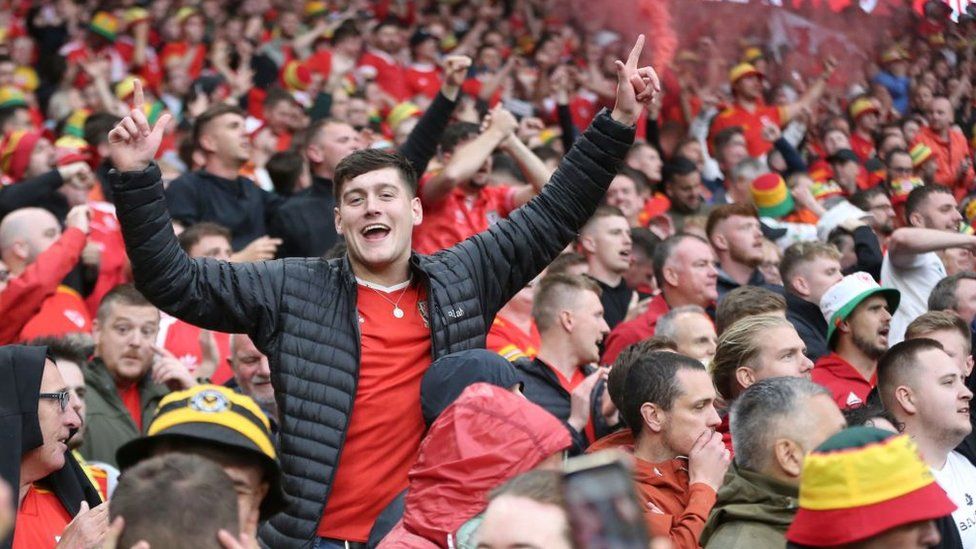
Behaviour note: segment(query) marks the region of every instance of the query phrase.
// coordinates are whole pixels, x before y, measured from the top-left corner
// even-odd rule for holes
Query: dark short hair
[[[878,185],[868,189],[859,191],[852,195],[849,200],[856,207],[866,212],[870,211],[870,201],[878,195],[887,196],[887,195],[882,185]]]
[[[924,185],[913,189],[909,194],[905,203],[905,218],[908,219],[911,214],[917,212],[927,201],[931,195],[940,193],[947,194],[951,196],[953,195],[952,191],[947,187],[941,185],[934,184],[930,185]]]
[[[94,147],[100,144],[108,141],[108,133],[122,120],[118,116],[105,112],[98,112],[92,114],[86,118],[83,127],[83,135],[84,139],[90,146]]]
[[[294,97],[287,91],[277,86],[273,86],[268,90],[262,105],[265,110],[269,110],[281,103],[297,103]]]
[[[441,153],[453,153],[457,146],[463,142],[479,134],[480,130],[479,125],[471,122],[456,122],[446,127],[439,142]]]
[[[154,307],[154,305],[141,293],[135,288],[134,284],[129,283],[116,286],[105,295],[100,302],[96,313],[96,317],[99,323],[104,323],[109,315],[113,307],[117,304],[136,307]]]
[[[647,227],[632,227],[631,231],[632,249],[640,251],[649,261],[653,262],[654,253],[657,247],[663,240]]]
[[[276,193],[283,196],[288,196],[294,194],[296,185],[305,167],[304,157],[298,152],[293,150],[275,152],[268,160],[265,167],[271,180]]]
[[[898,385],[904,382],[911,372],[919,367],[917,358],[921,352],[929,350],[937,350],[944,351],[942,345],[937,341],[927,338],[917,338],[902,341],[893,346],[884,353],[878,361],[877,372],[877,389],[882,401],[887,408],[891,409],[891,391]]]
[[[620,409],[623,405],[624,392],[627,375],[631,366],[641,356],[653,352],[667,350],[677,352],[677,344],[671,339],[661,336],[654,336],[630,345],[623,349],[617,357],[610,370],[607,380],[607,388],[611,401]],[[627,419],[621,416],[622,421]]]
[[[711,210],[706,223],[706,234],[711,238],[718,224],[727,219],[735,216],[759,218],[758,210],[754,204],[750,203],[733,203],[718,206]]]
[[[730,143],[735,136],[740,135],[744,135],[744,128],[741,126],[733,126],[724,128],[715,134],[713,138],[714,149],[715,149],[717,155],[720,155],[722,150]]]
[[[668,238],[662,241],[655,247],[653,257],[653,269],[655,278],[660,289],[664,288],[664,279],[663,270],[666,264],[682,242],[687,239],[695,239],[710,247],[710,244],[700,237],[692,234],[679,233]]]
[[[652,190],[652,186],[646,175],[642,172],[623,164],[618,170],[617,175],[622,175],[634,181],[635,189],[638,193],[645,192],[649,192]]]
[[[969,271],[966,271],[950,275],[940,280],[935,286],[929,296],[928,301],[928,308],[930,311],[943,310],[957,310],[959,303],[955,294],[958,288],[959,282],[965,279],[972,280],[976,280],[976,272]]]
[[[154,547],[187,547],[219,549],[222,545],[218,540],[218,533],[221,529],[236,533],[240,528],[236,491],[232,480],[217,464],[202,457],[176,453],[148,459],[134,466],[123,474],[109,504],[111,521],[120,515],[125,519],[125,526],[118,543],[122,547],[130,547],[142,539]]]
[[[698,168],[696,164],[688,158],[681,156],[676,156],[663,166],[662,178],[665,183],[673,182],[674,178],[688,175],[697,172]]]
[[[200,141],[201,137],[211,122],[218,118],[227,114],[234,114],[242,117],[246,117],[246,112],[239,107],[223,103],[219,103],[207,109],[197,117],[193,125],[192,136],[192,142],[195,148],[200,148]]]
[[[334,179],[334,196],[337,202],[341,202],[342,190],[345,183],[363,174],[392,167],[398,172],[411,197],[416,196],[417,192],[417,174],[412,164],[402,153],[387,149],[364,149],[353,152],[340,161],[335,170]]]
[[[643,421],[640,409],[644,403],[652,403],[666,410],[670,410],[681,391],[677,377],[678,372],[685,369],[705,371],[705,367],[698,360],[676,353],[659,351],[640,355],[631,366],[627,374],[624,392],[622,414],[635,436],[640,433]]]
[[[885,165],[888,166],[891,160],[897,155],[907,155],[911,160],[911,155],[909,151],[899,147],[889,151],[883,160]]]
[[[73,362],[83,368],[92,352],[91,345],[87,342],[90,337],[86,334],[69,334],[61,336],[44,336],[32,339],[27,344],[31,346],[40,346],[47,347],[48,355],[53,356],[56,363],[62,360]]]
[[[716,332],[720,335],[737,321],[749,316],[787,311],[787,304],[785,298],[781,295],[766,288],[746,285],[732,290],[719,302],[715,312]]]
[[[180,233],[178,240],[180,245],[184,252],[190,253],[190,250],[204,238],[210,236],[216,236],[225,238],[228,242],[232,242],[232,235],[231,231],[222,225],[217,223],[204,221],[193,224]]]

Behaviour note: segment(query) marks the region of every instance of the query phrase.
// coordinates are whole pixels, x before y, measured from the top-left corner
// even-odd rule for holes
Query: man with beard
[[[624,277],[630,266],[632,243],[629,225],[627,219],[619,209],[609,206],[601,206],[580,230],[578,240],[580,249],[587,262],[587,275],[599,285],[604,318],[611,329],[623,321],[634,297],[634,290],[627,285]]]
[[[174,389],[187,389],[197,384],[183,363],[174,356],[154,344],[159,329],[160,311],[131,285],[121,285],[109,292],[99,306],[93,328],[95,343],[94,357],[84,370],[87,389],[86,399],[88,420],[81,451],[86,459],[116,465],[116,450],[125,443],[139,436],[148,425],[162,397],[168,393],[167,387]]]
[[[821,300],[821,310],[828,325],[827,342],[831,353],[816,361],[812,376],[813,380],[829,389],[841,409],[853,408],[864,404],[870,391],[877,383],[877,363],[887,349],[888,335],[892,314],[899,306],[900,295],[897,290],[880,287],[867,273],[859,272],[847,276],[826,291]]]
[[[782,292],[781,287],[768,285],[758,268],[763,259],[763,237],[757,210],[754,205],[745,203],[736,203],[716,207],[709,215],[706,227],[706,233],[719,261],[718,280],[717,286],[719,302],[729,291],[744,285],[762,286]]]
[[[688,216],[704,214],[703,188],[701,174],[694,162],[687,158],[678,156],[672,159],[664,168],[664,191],[670,201],[671,205],[668,212],[676,231],[681,231],[685,220]]]
[[[271,380],[270,366],[268,358],[257,349],[250,337],[245,334],[232,334],[230,340],[230,355],[227,360],[233,373],[237,391],[252,398],[272,421],[272,428],[276,427],[277,419],[277,407]]]
[[[889,236],[894,232],[896,214],[891,201],[882,186],[876,186],[857,193],[850,197],[850,202],[855,206],[872,215],[867,219],[869,227],[874,231],[879,243],[884,244]],[[893,174],[891,162],[897,162],[898,154],[895,150],[889,157],[888,177],[890,181]],[[909,156],[909,166],[911,161]]]
[[[880,282],[884,286],[898,289],[903,297],[902,305],[892,319],[889,344],[900,342],[903,338],[906,327],[912,320],[926,311],[928,297],[938,282],[947,276],[946,268],[936,252],[952,248],[976,248],[976,236],[958,232],[962,217],[958,210],[957,203],[950,189],[937,185],[926,185],[912,190],[905,203],[905,213],[908,226],[895,230],[888,241],[888,248],[882,266]]]
[[[500,106],[491,111],[484,131],[480,132],[477,124],[458,122],[445,130],[441,143],[441,156],[445,166],[440,172],[420,178],[418,191],[423,207],[423,221],[413,231],[413,247],[416,252],[429,254],[454,245],[473,235],[484,231],[538,194],[551,174],[541,160],[514,134],[519,124],[513,115]],[[514,158],[530,185],[489,185],[492,171],[492,154],[498,151],[506,153]]]
[[[972,430],[969,409],[973,394],[965,385],[963,372],[937,341],[920,337],[894,345],[885,355],[878,366],[878,391],[885,408],[891,412],[903,429],[916,443],[922,458],[931,469],[932,474],[958,508],[951,514],[957,530],[941,527],[944,547],[973,547],[976,543],[976,529],[971,528],[976,518],[976,505],[971,494],[976,494],[976,467],[955,449]],[[949,544],[950,539],[956,537],[957,531],[961,544]]]
[[[512,362],[517,369],[525,397],[548,411],[566,424],[573,439],[571,454],[579,454],[598,437],[610,433],[608,426],[617,422],[605,416],[616,416],[616,411],[611,405],[604,409],[603,403],[609,404],[609,397],[604,394],[606,371],[591,366],[599,360],[600,344],[610,330],[603,318],[599,287],[588,278],[577,275],[548,275],[540,282],[533,307],[533,315],[541,336],[541,347],[535,359],[522,358]]]

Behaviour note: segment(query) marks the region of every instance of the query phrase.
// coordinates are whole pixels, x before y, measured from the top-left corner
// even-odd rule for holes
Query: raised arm
[[[917,255],[929,252],[958,247],[976,248],[976,236],[933,229],[913,227],[903,227],[894,231],[888,241],[888,253],[890,261],[897,267],[909,267]]]
[[[400,150],[409,161],[419,176],[425,172],[429,162],[436,152],[442,134],[449,122],[455,107],[466,74],[471,62],[470,58],[462,56],[450,56],[444,60],[444,77],[441,89],[410,134]]]
[[[142,111],[142,88],[136,83],[135,101],[132,110],[109,134],[110,157],[116,169],[110,173],[117,211],[137,288],[155,305],[169,314],[203,328],[225,332],[250,334],[260,346],[269,341],[275,329],[283,276],[282,262],[264,262],[237,264],[209,259],[190,259],[177,243],[164,197],[159,168],[152,161],[170,117],[164,114],[151,129]]]
[[[430,179],[422,188],[421,197],[425,204],[436,203],[445,197],[459,184],[473,177],[481,168],[497,147],[515,131],[517,123],[514,117],[499,105],[491,112],[491,119],[484,131],[475,138],[456,148],[442,171]]]
[[[565,156],[550,181],[539,195],[485,232],[479,234],[440,253],[455,254],[468,265],[485,299],[484,313],[490,317],[530,280],[538,274],[576,235],[580,226],[592,215],[634,140],[636,122],[643,108],[661,88],[652,67],[637,68],[644,40],[641,34],[626,64],[617,61],[617,85],[616,104],[612,113],[603,110]]]

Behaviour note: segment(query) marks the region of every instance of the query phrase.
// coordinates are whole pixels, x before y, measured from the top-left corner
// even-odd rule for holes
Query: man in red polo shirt
[[[430,254],[458,243],[469,237],[486,230],[493,224],[527,202],[538,193],[549,178],[550,172],[541,161],[515,134],[518,124],[514,116],[499,106],[492,110],[485,130],[479,134],[477,124],[458,122],[447,128],[441,142],[441,158],[445,165],[441,171],[424,177],[420,182],[419,193],[424,211],[423,222],[413,231],[413,249],[420,253]],[[489,184],[492,170],[492,154],[497,151],[505,152],[513,157],[531,185],[511,186]]]
[[[888,347],[888,333],[892,314],[897,309],[900,298],[898,290],[880,287],[868,273],[858,272],[847,276],[826,291],[821,300],[821,311],[828,324],[827,341],[831,353],[820,358],[815,364],[811,379],[830,390],[841,410],[865,404],[869,391],[877,384],[877,363]]]
[[[6,216],[0,224],[0,257],[7,266],[12,276],[19,276],[47,250],[62,237],[61,228],[55,216],[46,210],[38,208],[21,208]],[[58,336],[70,333],[89,333],[92,327],[92,321],[84,301],[78,292],[61,283],[47,293],[40,307],[18,333],[16,340],[23,341],[42,336]],[[70,254],[77,262],[80,251],[76,246],[83,243],[89,230],[88,209],[83,207],[72,210],[67,221],[66,255]],[[14,319],[2,318],[0,322],[12,321]]]
[[[658,318],[666,313],[672,308],[687,305],[695,305],[706,308],[712,305],[717,298],[717,282],[716,257],[710,245],[698,236],[679,234],[658,244],[653,258],[655,277],[661,292],[649,303],[647,311],[633,319],[617,326],[606,339],[601,363],[607,365],[613,364],[620,352],[630,345],[653,336]]]
[[[836,65],[832,59],[824,62],[824,71],[812,84],[797,102],[783,106],[767,106],[763,100],[762,72],[749,63],[741,63],[731,69],[729,76],[734,98],[734,102],[716,116],[710,130],[710,139],[724,129],[738,125],[743,128],[750,156],[758,157],[768,152],[772,147],[772,143],[762,138],[762,131],[765,125],[772,124],[782,127],[805,109],[815,104],[825,90],[826,84]]]

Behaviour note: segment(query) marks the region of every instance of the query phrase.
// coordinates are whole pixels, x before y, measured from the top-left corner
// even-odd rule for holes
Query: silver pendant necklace
[[[371,286],[367,286],[382,298],[394,306],[392,314],[395,318],[399,319],[403,318],[405,314],[403,310],[399,308],[398,304],[405,294],[406,290],[409,289],[409,282],[401,291],[400,295],[395,302],[386,297],[383,293],[376,289]]]

